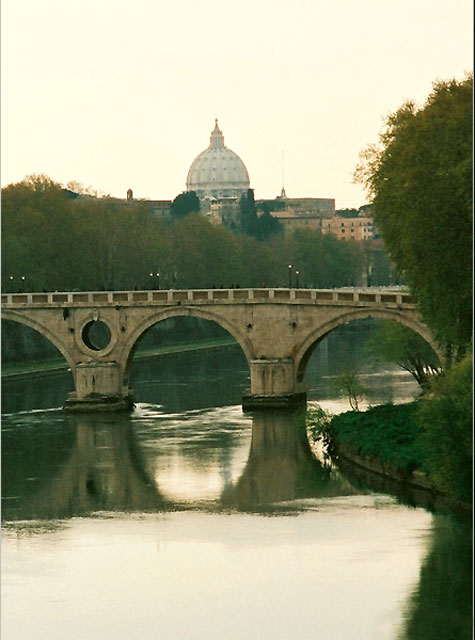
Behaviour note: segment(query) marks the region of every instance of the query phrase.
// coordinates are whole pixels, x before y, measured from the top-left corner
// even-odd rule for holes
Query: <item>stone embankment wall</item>
[[[360,456],[350,447],[346,445],[338,445],[336,452],[339,463],[343,470],[352,468],[382,479],[382,484],[376,482],[374,486],[376,490],[387,491],[398,494],[405,493],[409,490],[413,490],[412,495],[415,499],[415,504],[431,509],[450,510],[469,512],[473,510],[473,505],[452,499],[449,494],[437,488],[428,476],[422,472],[417,470],[408,473],[392,465],[386,464],[375,458],[367,456]],[[390,487],[384,481],[389,481]],[[390,491],[392,485],[394,491]]]

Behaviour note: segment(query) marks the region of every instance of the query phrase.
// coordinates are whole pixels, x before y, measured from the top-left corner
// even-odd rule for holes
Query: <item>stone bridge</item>
[[[19,322],[32,328],[48,338],[64,356],[73,374],[76,391],[68,398],[65,408],[73,410],[125,409],[132,407],[132,391],[129,387],[129,371],[134,351],[141,336],[153,325],[170,317],[191,316],[213,321],[228,331],[239,344],[247,359],[250,371],[250,388],[243,396],[243,406],[285,406],[306,397],[303,382],[306,365],[314,348],[323,337],[338,326],[357,319],[374,318],[394,320],[417,332],[432,346],[442,363],[441,353],[428,328],[422,321],[415,302],[407,291],[384,289],[262,289],[165,290],[139,291],[26,293],[2,294],[2,318]],[[95,346],[90,330],[98,323],[106,324],[110,336],[108,343]]]

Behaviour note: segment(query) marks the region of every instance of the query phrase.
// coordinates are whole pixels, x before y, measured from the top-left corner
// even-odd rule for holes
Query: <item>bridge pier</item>
[[[69,394],[64,407],[65,411],[80,413],[98,411],[127,411],[133,408],[133,393],[131,389],[122,385],[122,373],[118,362],[86,362],[77,364],[75,372],[76,391]]]
[[[284,357],[285,358],[257,359],[250,361],[250,374],[251,384],[250,389],[243,394],[242,405],[244,410],[251,410],[261,408],[283,408],[292,407],[306,402],[306,395],[303,385],[296,383],[295,366],[292,358]]]
[[[133,406],[132,393],[127,384],[127,369],[139,339],[155,323],[179,316],[188,316],[216,322],[235,338],[249,362],[251,374],[251,387],[243,396],[243,409],[262,407],[284,407],[305,401],[306,396],[302,381],[308,360],[316,344],[336,327],[358,319],[371,318],[396,321],[418,333],[433,347],[442,365],[444,357],[408,291],[364,289],[345,290],[263,288],[245,289],[61,292],[41,292],[1,294],[1,314],[3,319],[19,322],[44,335],[64,356],[74,375],[76,390],[67,400],[65,410],[75,411],[128,410]],[[109,344],[95,343],[93,328],[97,322],[107,326],[110,333]]]

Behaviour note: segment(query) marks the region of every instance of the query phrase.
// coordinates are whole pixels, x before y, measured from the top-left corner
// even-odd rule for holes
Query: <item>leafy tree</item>
[[[300,281],[302,286],[321,288],[344,286],[351,286],[357,284],[363,269],[361,248],[355,243],[343,242],[330,235],[323,235],[318,231],[309,231],[302,229],[296,229],[293,233],[284,236],[284,250],[283,255],[287,256],[288,260],[287,264],[291,264],[300,271]]]
[[[473,393],[472,370],[472,354],[468,353],[459,363],[452,366],[446,375],[432,382],[432,395],[422,400],[418,412],[417,418],[423,433],[423,444],[427,454],[426,469],[439,487],[447,491],[459,499],[470,503],[472,498],[473,466]]]
[[[284,211],[286,204],[285,200],[273,199],[275,200],[263,200],[256,203],[256,207],[258,211],[266,212],[277,211]]]
[[[394,362],[412,375],[421,387],[427,388],[429,379],[436,374],[440,373],[440,363],[438,357],[428,343],[414,331],[396,322],[390,321],[379,321],[374,332],[365,344],[365,348],[373,359]]]
[[[255,230],[253,235],[259,240],[264,240],[272,236],[272,235],[282,233],[283,229],[281,224],[278,219],[273,217],[268,211],[266,211],[259,217],[258,217],[255,223]]]
[[[56,283],[66,278],[71,266],[71,260],[74,253],[74,243],[70,228],[71,221],[70,214],[71,201],[60,185],[44,175],[31,175],[21,182],[2,188],[2,287],[8,289],[10,275],[14,278],[13,282],[18,281],[20,277],[26,277],[26,288],[32,289],[44,287],[49,279]]]
[[[249,236],[255,236],[257,227],[257,219],[256,206],[254,198],[254,193],[252,189],[248,189],[247,193],[242,195],[239,201],[239,208],[241,223],[241,232]]]
[[[358,412],[360,404],[369,393],[369,391],[359,380],[357,372],[353,370],[347,370],[340,373],[334,380],[333,385],[335,391],[343,393],[348,396],[348,401],[352,410]]]
[[[239,207],[240,223],[242,233],[260,240],[265,240],[276,234],[281,233],[283,229],[279,221],[270,214],[271,206],[269,202],[263,202],[259,204],[259,209],[264,212],[259,216],[257,214],[257,206],[254,199],[254,192],[250,188],[247,193],[242,195],[239,202]]]
[[[289,260],[300,269],[302,286],[336,286],[352,283],[360,270],[357,248],[315,232],[299,232],[288,237],[278,233],[269,234],[266,224],[276,225],[264,214],[256,223],[255,230],[262,232],[258,239],[212,224],[203,216],[190,214],[178,219],[173,224],[157,219],[146,205],[140,202],[126,203],[110,198],[97,198],[89,195],[70,198],[70,192],[45,176],[33,176],[2,189],[2,286],[4,291],[16,289],[22,275],[27,276],[23,288],[33,291],[50,290],[87,290],[149,288],[160,284],[161,288],[230,286],[286,286]],[[150,273],[160,273],[160,280],[150,278]],[[253,205],[252,191],[248,199]]]
[[[422,108],[418,109],[409,101],[388,118],[385,131],[380,135],[380,145],[366,148],[354,177],[366,186],[373,199],[375,220],[395,265],[404,276],[416,297],[425,320],[441,343],[448,343],[460,358],[472,336],[472,93],[473,77],[469,76],[462,82],[454,80],[434,84],[433,91]]]
[[[183,217],[192,212],[196,213],[200,211],[200,203],[199,199],[194,191],[187,191],[180,194],[173,200],[170,206],[170,211],[173,217],[178,218]]]

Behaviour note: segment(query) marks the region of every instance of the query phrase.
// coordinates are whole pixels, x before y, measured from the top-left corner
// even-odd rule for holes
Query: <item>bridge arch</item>
[[[65,359],[70,369],[74,379],[76,374],[74,358],[73,355],[68,348],[55,333],[54,333],[45,325],[28,316],[9,309],[2,309],[1,314],[2,319],[13,321],[26,326],[37,332],[47,339],[61,354]]]
[[[296,382],[302,382],[304,378],[306,368],[309,360],[314,350],[321,340],[333,330],[349,322],[360,319],[380,319],[396,321],[417,333],[430,345],[438,357],[441,364],[443,364],[444,359],[440,349],[426,325],[412,317],[397,311],[387,310],[367,309],[361,308],[354,311],[348,312],[338,316],[310,332],[301,343],[295,355],[295,360]]]
[[[175,307],[157,312],[153,312],[139,324],[134,329],[128,337],[122,348],[120,359],[123,367],[124,377],[124,382],[128,380],[131,364],[135,350],[140,339],[146,331],[156,324],[170,318],[179,317],[192,317],[207,320],[215,323],[227,331],[234,338],[241,348],[249,365],[252,355],[252,346],[248,337],[242,333],[240,329],[223,317],[211,311],[194,308],[185,308]]]

